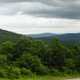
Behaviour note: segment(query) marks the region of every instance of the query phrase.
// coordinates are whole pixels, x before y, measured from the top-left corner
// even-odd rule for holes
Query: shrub
[[[54,68],[50,70],[50,74],[54,75],[55,76],[60,75],[61,74],[59,70]]]
[[[47,67],[42,64],[39,65],[41,66],[36,66],[35,68],[35,72],[40,75],[44,75],[48,74],[49,70]]]
[[[20,66],[26,68],[30,69],[33,73],[40,74],[44,74],[48,73],[48,69],[42,64],[40,58],[37,56],[31,54],[25,53],[21,56],[21,57],[19,61]],[[20,60],[21,60],[21,61],[20,62]]]
[[[4,77],[3,78],[7,77],[7,70],[3,68],[0,68],[0,77]]]
[[[8,70],[8,75],[7,73],[8,77],[9,78],[18,78],[22,75],[21,74],[20,68],[16,67],[10,67]]]
[[[23,68],[21,69],[21,73],[23,76],[26,75],[31,76],[32,74],[31,70],[30,69]]]

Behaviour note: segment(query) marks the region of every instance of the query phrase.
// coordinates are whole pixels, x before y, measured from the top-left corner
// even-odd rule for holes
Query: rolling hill
[[[53,38],[55,37],[59,38],[62,42],[67,42],[71,43],[74,42],[78,42],[76,43],[80,42],[80,33],[73,33],[63,34],[59,34],[47,33],[44,33],[40,34],[34,34],[26,35],[27,36],[29,36],[33,38],[33,39],[44,40],[49,41]],[[22,36],[25,36],[25,35],[23,35],[15,33],[8,31],[0,29],[0,42],[8,40],[16,41],[18,39]]]
[[[73,43],[74,41],[75,43],[78,42],[79,44],[80,40],[80,33],[72,33],[62,34],[58,34],[48,33],[44,33],[42,34],[32,35],[32,38],[41,40],[45,40],[49,41],[53,38],[56,37],[60,39],[60,41],[65,42]]]
[[[22,35],[18,34],[8,31],[0,29],[0,42],[8,40],[15,41]]]

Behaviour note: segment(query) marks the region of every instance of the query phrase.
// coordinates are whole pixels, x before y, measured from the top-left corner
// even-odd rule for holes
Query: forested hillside
[[[73,44],[69,46],[67,44],[67,46],[61,42],[58,38],[54,38],[49,41],[50,42],[42,40],[37,40],[30,37],[17,37],[17,40],[13,41],[14,37],[17,36],[16,33],[13,37],[10,35],[14,35],[14,33],[8,34],[8,32],[5,32],[5,34],[6,40],[2,41],[0,45],[0,77],[14,78],[18,78],[22,76],[28,76],[28,75],[30,76],[34,74],[39,75],[45,75],[49,74],[56,75],[73,74],[79,73],[80,74],[80,44]],[[6,39],[10,36],[9,35],[11,36],[12,39]],[[3,32],[4,31],[0,32],[3,36]],[[2,40],[5,38],[0,39]]]
[[[22,37],[20,36],[22,35],[18,34],[8,31],[0,29],[0,42],[8,40],[15,41],[19,38]]]

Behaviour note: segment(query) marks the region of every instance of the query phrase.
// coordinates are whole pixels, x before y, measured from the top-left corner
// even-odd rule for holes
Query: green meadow
[[[10,79],[4,78],[0,78],[0,80],[65,80],[67,78],[65,77],[59,77],[47,76],[37,76],[33,77],[29,78],[31,77],[25,77],[17,79]]]

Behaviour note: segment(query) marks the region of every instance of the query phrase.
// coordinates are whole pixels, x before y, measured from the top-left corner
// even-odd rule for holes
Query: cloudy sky
[[[0,28],[3,29],[9,30],[12,31],[19,33],[27,34],[38,33],[48,32],[59,33],[65,33],[80,32],[80,0],[0,0]]]

